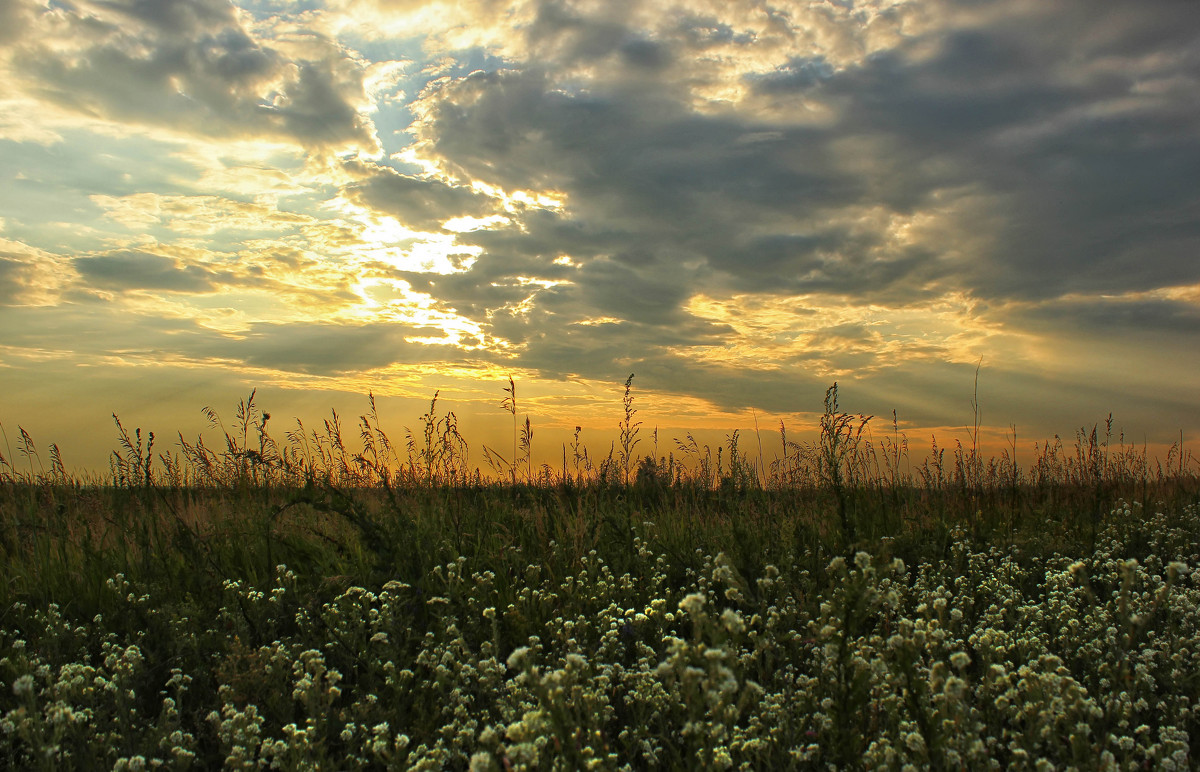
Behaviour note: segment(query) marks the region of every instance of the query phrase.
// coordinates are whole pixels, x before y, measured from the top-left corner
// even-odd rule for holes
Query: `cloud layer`
[[[86,0],[63,5],[19,0],[0,7],[1,171],[13,185],[1,196],[0,302],[11,319],[89,319],[91,353],[125,351],[123,318],[133,313],[152,329],[140,346],[259,377],[352,377],[405,365],[523,372],[550,381],[619,382],[632,368],[646,387],[728,409],[811,410],[832,379],[857,383],[864,410],[885,413],[902,404],[915,424],[954,424],[981,355],[993,374],[1002,419],[1060,431],[1039,401],[1056,391],[1100,411],[1134,404],[1144,420],[1177,425],[1200,376],[1177,352],[1200,346],[1200,31],[1200,6],[1185,1],[1098,7],[1092,2],[676,2],[525,0],[419,3],[342,0],[298,8],[217,0]],[[27,336],[9,344],[68,355],[76,344],[66,334]],[[1147,409],[1145,372],[1171,373]]]

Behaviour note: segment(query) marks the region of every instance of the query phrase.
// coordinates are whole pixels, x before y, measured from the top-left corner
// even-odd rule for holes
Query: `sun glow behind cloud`
[[[782,298],[767,296],[735,296],[720,300],[699,295],[691,299],[686,308],[696,316],[731,326],[734,332],[726,346],[702,348],[690,354],[703,360],[730,366],[763,369],[786,369],[802,363],[826,379],[835,380],[904,366],[920,360],[972,364],[984,354],[1015,351],[1020,342],[1009,339],[1002,327],[975,314],[975,303],[966,297],[947,297],[930,304],[892,308],[876,305],[861,305],[848,298],[801,296]]]
[[[1183,4],[1097,14],[1089,3],[830,2],[673,2],[319,0],[298,6],[271,2],[84,0],[69,5],[13,0],[0,33],[0,314],[6,329],[3,364],[13,400],[38,400],[38,373],[84,371],[104,387],[70,392],[77,409],[103,419],[137,379],[163,372],[162,394],[192,394],[192,384],[376,392],[414,398],[442,387],[481,415],[496,411],[495,387],[469,383],[519,374],[542,421],[611,423],[612,389],[634,370],[648,410],[676,411],[678,427],[758,413],[793,416],[815,408],[834,378],[865,413],[902,408],[914,426],[952,426],[981,356],[997,426],[1028,423],[1030,434],[1066,432],[1111,410],[1150,431],[1193,419],[1197,366],[1177,353],[1200,346],[1200,201],[1194,183],[1200,175],[1200,67],[1192,53],[1200,11]],[[552,406],[581,415],[551,419]]]

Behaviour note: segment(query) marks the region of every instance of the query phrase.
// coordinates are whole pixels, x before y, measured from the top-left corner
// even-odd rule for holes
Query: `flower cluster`
[[[301,592],[294,572],[282,566],[263,587],[227,580],[219,614],[200,623],[119,575],[108,584],[119,613],[140,614],[171,634],[118,637],[102,618],[72,622],[58,606],[10,608],[0,639],[0,759],[11,768],[49,763],[66,768],[392,769],[547,769],[907,767],[1185,769],[1197,762],[1190,750],[1200,734],[1200,556],[1190,538],[1200,514],[1186,510],[1191,530],[1177,531],[1163,516],[1151,516],[1144,532],[1103,531],[1090,554],[1027,560],[1016,547],[975,548],[959,531],[942,561],[918,564],[861,551],[802,570],[810,559],[746,569],[724,553],[695,555],[690,568],[677,572],[646,542],[647,522],[632,539],[636,570],[616,571],[592,550],[566,575],[532,564],[518,574],[469,569],[465,557],[437,566],[417,583],[390,581],[372,589],[331,580],[322,593]]]

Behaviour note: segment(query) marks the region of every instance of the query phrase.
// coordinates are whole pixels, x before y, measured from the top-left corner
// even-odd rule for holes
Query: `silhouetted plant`
[[[632,372],[625,381],[623,399],[624,417],[618,425],[620,448],[619,458],[622,471],[622,482],[626,483],[630,481],[631,464],[634,457],[635,450],[640,441],[638,437],[641,425],[641,421],[634,421],[637,411],[633,406],[633,398],[631,389],[634,376]]]
[[[856,540],[856,527],[848,507],[848,499],[859,479],[862,435],[872,417],[840,412],[837,382],[826,391],[824,402],[825,409],[820,421],[819,458],[820,475],[824,483],[828,485],[836,500],[838,520],[844,537],[849,544]]]
[[[113,451],[110,459],[113,474],[117,485],[123,487],[132,487],[143,485],[148,489],[153,483],[152,468],[154,433],[149,432],[144,449],[141,428],[135,428],[134,437],[130,437],[115,412],[113,418],[118,430],[118,439],[125,452]],[[23,442],[27,436],[22,429]]]

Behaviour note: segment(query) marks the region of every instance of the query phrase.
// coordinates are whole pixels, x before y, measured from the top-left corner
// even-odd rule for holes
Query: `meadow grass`
[[[1111,423],[1041,445],[1031,466],[1018,467],[1014,451],[984,460],[976,445],[933,448],[918,464],[897,424],[877,441],[866,417],[841,412],[836,386],[828,391],[817,440],[794,443],[780,425],[780,451],[772,464],[746,458],[736,431],[715,451],[685,436],[664,456],[642,454],[631,378],[625,383],[619,448],[593,458],[576,436],[557,470],[530,462],[531,424],[520,420],[515,382],[504,390],[515,429],[511,455],[484,448],[489,475],[474,467],[454,414],[431,408],[397,445],[382,430],[373,397],[350,443],[336,413],[315,431],[298,424],[277,443],[253,394],[237,406],[230,424],[206,408],[223,441],[217,448],[179,438],[174,452],[155,451],[155,437],[116,424],[118,446],[107,477],[88,481],[65,474],[56,446],[45,469],[28,434],[0,460],[0,541],[5,567],[0,599],[0,766],[35,769],[415,769],[969,768],[1191,768],[1200,757],[1200,489],[1194,463],[1180,443],[1161,464],[1111,435]]]

